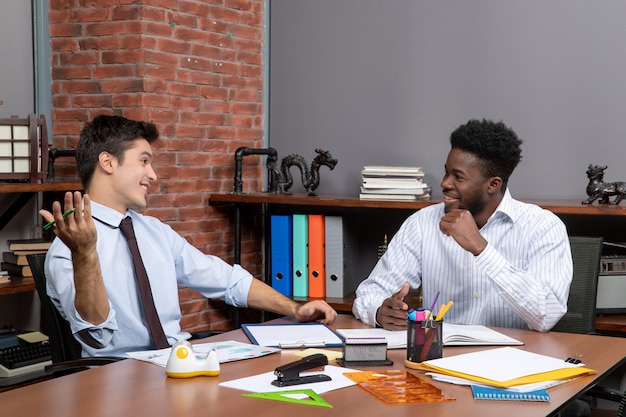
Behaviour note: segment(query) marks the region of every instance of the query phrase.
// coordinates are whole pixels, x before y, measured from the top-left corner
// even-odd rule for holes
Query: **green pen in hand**
[[[55,221],[53,220],[43,226],[43,230],[47,230],[51,228],[55,223]],[[68,210],[63,213],[62,217],[65,218],[74,212],[76,210],[73,208]]]

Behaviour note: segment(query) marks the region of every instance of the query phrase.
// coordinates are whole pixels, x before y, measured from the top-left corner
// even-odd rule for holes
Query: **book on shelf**
[[[0,267],[2,270],[7,271],[10,277],[17,278],[31,277],[33,276],[31,268],[28,265],[24,266],[11,263],[7,262],[1,262]]]
[[[415,188],[369,188],[361,187],[360,192],[364,194],[380,194],[403,195],[422,195],[429,192],[428,187],[413,189]]]
[[[423,196],[419,196],[412,194],[380,194],[364,193],[360,193],[359,198],[363,200],[383,200],[406,201],[416,201],[430,198],[430,195]]]
[[[33,250],[15,250],[10,253],[12,253],[17,256],[29,255],[30,254],[38,254],[47,253],[47,249],[37,249]]]
[[[42,238],[34,238],[32,239],[20,239],[8,240],[7,242],[9,250],[13,252],[18,251],[31,250],[46,250],[50,248],[51,242],[50,240]]]
[[[402,189],[421,190],[428,187],[426,183],[419,181],[406,181],[384,180],[366,180],[364,179],[361,186],[366,189]]]
[[[407,177],[412,177],[419,178],[423,177],[424,173],[422,167],[393,166],[385,166],[369,165],[362,168],[361,175],[364,177],[384,177],[388,176]]]
[[[2,255],[2,262],[7,262],[18,265],[28,265],[28,262],[26,256],[27,255],[17,254],[13,252],[3,252]]]

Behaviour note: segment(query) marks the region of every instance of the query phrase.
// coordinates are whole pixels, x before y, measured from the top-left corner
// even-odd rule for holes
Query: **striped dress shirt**
[[[572,259],[566,227],[556,215],[535,205],[514,200],[507,189],[501,203],[479,232],[489,243],[480,255],[475,256],[461,248],[452,237],[444,235],[439,228],[440,219],[444,216],[444,203],[436,204],[418,211],[407,219],[390,242],[387,251],[378,262],[367,279],[362,282],[357,289],[353,312],[357,318],[372,326],[376,324],[376,312],[384,300],[401,289],[404,282],[408,282],[413,290],[422,286],[423,305],[428,308],[440,291],[438,304],[453,300],[453,305],[445,317],[446,322],[461,324],[477,324],[489,326],[531,329],[542,331],[549,331],[567,311],[567,301],[573,270]]]

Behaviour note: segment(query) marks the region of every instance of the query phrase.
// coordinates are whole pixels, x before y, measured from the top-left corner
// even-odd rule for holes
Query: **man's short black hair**
[[[155,125],[151,122],[135,121],[120,116],[108,115],[101,115],[94,118],[92,122],[87,124],[80,133],[80,138],[76,150],[76,162],[78,173],[84,187],[88,186],[97,165],[99,156],[103,152],[107,152],[122,162],[126,150],[131,147],[135,139],[142,138],[152,143],[158,139],[159,134]]]
[[[521,147],[522,141],[513,130],[501,122],[495,122],[488,120],[481,120],[473,119],[457,128],[450,136],[451,147],[473,154],[480,161],[482,172],[486,178],[498,176],[503,180],[503,192],[508,182],[509,178],[521,159]]]

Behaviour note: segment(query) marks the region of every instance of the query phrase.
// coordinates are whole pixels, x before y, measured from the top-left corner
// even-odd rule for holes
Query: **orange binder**
[[[308,271],[309,297],[318,298],[322,298],[326,297],[325,274],[325,219],[323,214],[308,214],[308,251],[309,264]]]

